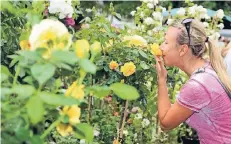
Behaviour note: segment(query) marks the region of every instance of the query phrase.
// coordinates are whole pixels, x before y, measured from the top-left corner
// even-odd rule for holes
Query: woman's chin
[[[164,59],[164,65],[169,67],[174,65],[170,64],[172,63],[168,63],[170,62]]]

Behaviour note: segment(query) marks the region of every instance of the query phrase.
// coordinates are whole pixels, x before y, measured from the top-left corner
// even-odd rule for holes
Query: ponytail
[[[231,78],[228,74],[226,68],[226,66],[225,66],[223,58],[221,54],[221,49],[219,48],[214,47],[214,42],[210,40],[208,40],[209,54],[211,64],[213,68],[217,74],[219,78],[226,88],[231,92]]]

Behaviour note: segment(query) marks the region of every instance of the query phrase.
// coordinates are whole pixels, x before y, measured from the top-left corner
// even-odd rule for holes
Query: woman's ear
[[[184,44],[180,46],[179,53],[180,56],[184,56],[189,50],[189,49],[188,45]]]

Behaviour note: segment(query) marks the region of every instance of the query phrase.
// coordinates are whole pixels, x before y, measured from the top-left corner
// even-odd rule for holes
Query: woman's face
[[[168,30],[165,35],[165,41],[161,44],[160,49],[162,50],[163,54],[163,59],[166,66],[178,66],[178,65],[180,61],[180,57],[179,48],[176,46],[178,46],[176,41],[177,35],[179,32],[179,30],[178,29],[173,27],[169,27]]]

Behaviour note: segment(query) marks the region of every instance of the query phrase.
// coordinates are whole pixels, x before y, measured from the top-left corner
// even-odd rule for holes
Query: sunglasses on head
[[[182,25],[183,23],[185,27],[189,38],[189,47],[190,45],[190,25],[193,19],[194,18],[187,18],[183,20],[182,23]]]

